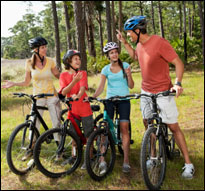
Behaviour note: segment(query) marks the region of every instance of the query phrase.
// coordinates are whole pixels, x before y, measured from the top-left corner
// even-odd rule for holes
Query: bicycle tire
[[[45,175],[51,178],[58,178],[62,176],[71,174],[72,172],[76,170],[80,163],[82,158],[82,147],[80,139],[71,131],[67,129],[66,134],[66,138],[67,144],[64,151],[65,158],[63,157],[62,156],[62,160],[56,161],[55,158],[58,155],[56,154],[58,147],[54,138],[49,144],[47,143],[46,142],[47,137],[55,137],[54,133],[55,134],[58,134],[61,138],[63,134],[62,128],[54,128],[52,129],[47,131],[42,134],[37,141],[34,150],[34,158],[37,168]],[[71,156],[72,158],[72,145],[71,145],[73,140],[75,141],[76,147],[76,156],[75,160],[72,165],[68,163],[64,165],[63,165]],[[71,146],[71,151],[70,149]]]
[[[114,167],[116,155],[115,146],[115,144],[110,133],[106,134],[105,133],[105,129],[98,129],[91,134],[88,140],[86,150],[86,167],[87,171],[91,178],[97,181],[101,181],[102,180],[110,173],[111,173]],[[107,167],[106,172],[101,175],[100,172],[95,172],[93,168],[96,167],[96,168],[99,167],[99,162],[100,157],[98,156],[102,155],[100,149],[99,145],[102,140],[103,140],[104,146],[106,146],[107,147],[103,154],[104,154],[104,159],[107,163]],[[94,151],[94,148],[96,153],[94,153],[92,159],[90,155],[92,146]],[[110,154],[110,161],[108,158]],[[92,143],[95,142],[94,144]],[[96,144],[96,149],[95,147]]]
[[[30,133],[29,132],[30,124],[28,121],[17,126],[10,136],[9,140],[8,141],[6,152],[6,157],[8,165],[12,172],[18,175],[24,175],[30,171],[34,166],[35,164],[33,159],[31,159],[28,161],[23,161],[22,159],[25,155],[28,150],[28,147],[30,143],[29,137],[27,140],[26,132]],[[34,133],[37,139],[40,135],[37,129],[35,127],[34,129]],[[25,140],[26,144],[28,139],[28,145],[22,145],[22,136],[25,136]],[[21,130],[23,130],[23,135],[20,134]],[[15,156],[12,155],[14,154]],[[25,150],[25,154],[24,152]],[[25,165],[25,169],[24,167]]]
[[[156,128],[152,127],[150,127],[145,133],[144,137],[143,138],[141,149],[140,161],[142,174],[144,181],[148,189],[155,190],[159,190],[164,180],[166,171],[166,154],[164,141],[162,136],[160,134],[159,137],[155,137],[156,132]],[[150,145],[151,145],[151,141],[152,143],[153,146],[153,141],[157,146],[155,147],[156,151],[158,147],[158,150],[159,154],[157,155],[153,161],[153,166],[152,166],[148,168],[148,163],[147,165],[148,159],[151,160],[151,155],[150,153],[151,149]],[[151,176],[152,174],[157,175],[157,173],[154,173],[158,171],[158,165],[161,165],[158,178],[157,177],[156,183],[153,183],[154,179],[155,178]],[[154,141],[154,137],[156,141],[155,143]],[[148,152],[147,150],[148,147]],[[158,140],[158,144],[157,142]]]

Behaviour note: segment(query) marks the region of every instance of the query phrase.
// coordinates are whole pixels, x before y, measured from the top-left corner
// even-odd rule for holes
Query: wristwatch
[[[180,86],[181,88],[182,86],[181,82],[178,81],[174,84]]]

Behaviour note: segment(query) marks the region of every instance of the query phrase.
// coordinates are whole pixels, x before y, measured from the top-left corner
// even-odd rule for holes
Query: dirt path
[[[25,64],[26,59],[22,59],[10,60],[1,58],[1,67],[4,66],[8,66],[8,65],[12,67],[12,66],[16,66],[17,64],[20,65],[24,66]]]

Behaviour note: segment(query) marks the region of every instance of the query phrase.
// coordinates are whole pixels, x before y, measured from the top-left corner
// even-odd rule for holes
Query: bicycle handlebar
[[[149,94],[151,95],[145,94],[132,94],[124,96],[115,96],[105,99],[90,97],[88,97],[88,101],[91,102],[95,100],[101,102],[108,101],[108,100],[112,101],[123,100],[138,99],[143,96],[150,97],[150,98],[154,97],[156,98],[160,96],[160,95],[165,96],[175,96],[176,94],[176,92],[172,92],[169,90],[155,94]]]
[[[45,97],[54,96],[54,94],[43,94],[45,93],[35,95],[31,95],[24,93],[13,93],[14,96],[23,97],[25,96],[30,98],[31,99],[35,99],[36,97],[41,98]]]

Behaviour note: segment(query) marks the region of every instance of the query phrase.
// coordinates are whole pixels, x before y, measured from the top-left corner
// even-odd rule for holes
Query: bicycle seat
[[[98,105],[91,105],[91,108],[93,112],[99,111],[100,110],[100,106]]]

